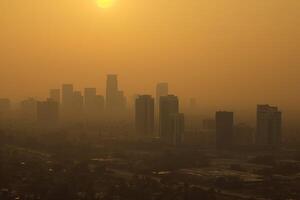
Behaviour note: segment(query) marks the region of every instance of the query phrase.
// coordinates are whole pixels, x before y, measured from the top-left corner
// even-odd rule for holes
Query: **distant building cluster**
[[[84,123],[88,125],[94,125],[104,121],[108,121],[112,122],[128,119],[128,103],[123,91],[119,89],[118,80],[117,75],[112,74],[107,75],[105,96],[98,94],[96,88],[85,88],[83,92],[75,90],[73,84],[63,84],[61,89],[50,89],[49,96],[45,101],[38,101],[32,97],[21,101],[18,111],[18,117],[25,123],[36,123],[42,127],[55,127],[63,124],[80,123]],[[165,83],[158,83],[156,87],[156,94],[155,98],[148,94],[135,94],[133,100],[135,131],[139,137],[154,138],[158,137],[164,143],[177,146],[183,144],[188,131],[186,127],[187,124],[186,117],[181,111],[178,97],[169,93],[169,84]],[[196,124],[200,124],[203,133],[214,134],[216,148],[220,150],[227,150],[232,148],[236,145],[252,145],[253,143],[258,146],[271,146],[278,147],[282,142],[282,114],[277,107],[266,105],[258,105],[257,109],[256,130],[246,124],[234,124],[234,112],[222,111],[217,111],[214,118],[204,119],[202,125],[198,119]],[[12,106],[10,100],[4,98],[0,100],[0,120],[3,121],[8,118],[12,117]],[[189,109],[195,112],[197,105],[195,99],[191,99]]]

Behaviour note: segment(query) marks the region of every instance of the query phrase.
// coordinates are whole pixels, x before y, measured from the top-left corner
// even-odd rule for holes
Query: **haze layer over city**
[[[73,83],[80,88],[95,86],[104,94],[105,88],[104,82],[106,74],[114,73],[120,75],[123,89],[129,96],[138,92],[153,93],[156,82],[167,81],[172,85],[172,90],[185,99],[192,97],[200,99],[204,106],[222,105],[248,108],[254,104],[267,102],[295,110],[300,98],[299,91],[299,28],[299,1],[295,0],[286,1],[282,0],[262,1],[257,0],[244,2],[239,0],[203,1],[188,0],[184,2],[180,0],[164,1],[115,0],[114,5],[104,9],[100,7],[92,0],[33,1],[2,0],[0,4],[1,31],[0,35],[1,47],[1,95],[14,98],[19,100],[27,96],[46,97],[47,93],[45,88],[55,88],[64,83]]]
[[[231,0],[142,1],[138,0],[29,0],[25,1],[0,0],[0,199],[7,200],[152,200],[238,200],[242,199],[269,200],[300,199],[300,124],[300,79],[300,2],[296,0],[245,1]]]

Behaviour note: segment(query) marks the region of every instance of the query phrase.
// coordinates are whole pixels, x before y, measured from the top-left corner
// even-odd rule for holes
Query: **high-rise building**
[[[169,92],[168,85],[169,84],[164,82],[162,83],[158,83],[156,87],[156,102],[158,103],[157,108],[159,107],[160,97],[163,96],[167,96]]]
[[[102,116],[104,112],[105,102],[104,96],[100,95],[97,95],[96,98],[95,102],[96,106],[96,108],[95,108],[97,112],[97,116],[101,116],[100,117]]]
[[[63,109],[69,109],[67,108],[72,107],[74,94],[74,89],[72,84],[64,84],[62,87],[62,103]]]
[[[34,98],[30,98],[25,100],[24,99],[21,103],[21,107],[20,110],[21,118],[29,122],[35,122],[37,118],[37,102]]]
[[[84,107],[85,115],[88,120],[91,120],[95,118],[96,106],[96,98],[97,94],[96,88],[85,88],[84,91]]]
[[[233,127],[234,125],[233,112],[225,112],[221,111],[216,113],[216,145],[217,149],[229,149],[232,147],[233,141],[233,133],[234,129]]]
[[[154,99],[152,96],[148,95],[141,95],[140,97],[139,95],[135,102],[135,121],[136,131],[139,133],[137,134],[145,135],[149,135],[153,134],[154,130]]]
[[[114,75],[110,74],[112,75],[107,75],[106,90],[106,105],[109,110],[116,106],[117,102],[118,92],[118,84],[117,75]]]
[[[184,118],[184,114],[182,113],[179,113],[175,114],[171,114],[171,130],[172,144],[176,146],[182,144],[184,135],[184,125],[185,127]]]
[[[58,123],[59,119],[59,106],[58,102],[57,102],[52,99],[47,99],[47,101],[41,101],[37,102],[37,121],[42,125],[54,125]]]
[[[111,114],[120,114],[125,111],[126,105],[126,99],[123,92],[118,89],[118,84],[117,75],[109,75],[107,76],[106,95],[106,105],[107,111]]]
[[[164,141],[168,142],[172,141],[172,123],[171,123],[173,113],[174,114],[178,114],[179,110],[179,106],[178,97],[173,95],[170,95],[166,96],[162,96],[160,97],[159,110],[159,130],[160,136]]]
[[[85,88],[84,95],[84,104],[85,116],[88,121],[98,121],[101,115],[104,111],[104,97],[97,94],[96,88]]]
[[[58,103],[59,105],[60,103],[60,89],[51,89],[49,93],[49,98]]]
[[[278,109],[277,107],[266,105],[258,105],[257,108],[257,127],[255,140],[257,145],[274,145],[276,146],[281,144],[281,134],[282,118],[282,114]]]
[[[62,110],[61,108],[62,113],[62,117],[63,119],[68,121],[72,119],[74,115],[73,111],[74,97],[74,89],[72,84],[64,84],[62,87]]]
[[[74,91],[73,96],[73,107],[72,111],[73,115],[73,119],[75,119],[77,121],[83,119],[83,113],[84,97],[83,97],[81,92],[79,91]]]

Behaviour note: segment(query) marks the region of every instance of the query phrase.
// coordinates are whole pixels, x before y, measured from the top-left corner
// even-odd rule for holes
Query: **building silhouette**
[[[234,122],[233,117],[233,112],[229,112],[219,111],[221,112],[216,112],[216,147],[221,150],[224,149],[229,149],[232,147],[233,141]]]
[[[83,114],[84,108],[84,98],[81,92],[79,91],[74,91],[73,96],[73,109],[72,107],[73,120],[75,120],[75,122],[79,122],[83,120],[84,116],[83,117],[84,112]]]
[[[278,109],[277,107],[266,105],[257,105],[257,127],[255,140],[257,145],[272,145],[276,146],[281,144],[281,140],[282,134],[281,136],[282,118],[282,114]]]
[[[111,114],[121,114],[125,111],[126,107],[126,99],[122,90],[121,92],[118,87],[118,82],[117,75],[111,74],[109,75],[107,75],[106,90],[106,108],[108,113]]]
[[[21,101],[20,108],[20,115],[21,119],[27,122],[33,123],[31,122],[36,122],[37,116],[37,101],[33,98],[28,98],[28,99]]]
[[[72,107],[73,100],[74,88],[72,84],[64,84],[62,87],[62,105],[64,109]]]
[[[154,98],[150,95],[141,95],[136,98],[135,105],[135,125],[137,133],[141,135],[146,135],[148,136],[153,134],[154,130]]]
[[[104,96],[100,95],[96,95],[95,100],[95,107],[97,119],[101,117],[103,117],[104,112],[105,108],[105,100]]]
[[[178,97],[173,95],[169,95],[167,96],[162,96],[160,97],[159,108],[159,133],[162,140],[169,143],[173,141],[172,139],[173,137],[172,116],[172,115],[180,113],[179,112],[179,106]]]
[[[49,92],[49,98],[58,103],[59,105],[61,101],[60,97],[61,99],[60,94],[60,89],[51,89]]]
[[[96,101],[97,93],[96,88],[85,88],[84,91],[84,108],[85,116],[87,120],[94,120],[96,117]]]
[[[85,88],[84,93],[84,108],[85,116],[88,121],[98,121],[100,120],[100,116],[103,114],[104,110],[104,97],[100,95],[97,95],[97,91],[96,88]]]
[[[59,106],[58,102],[54,101],[54,100],[49,98],[45,101],[41,101],[37,102],[37,120],[40,125],[56,125],[59,121]]]
[[[74,96],[74,88],[72,84],[66,84],[62,85],[62,110],[61,108],[62,113],[62,117],[64,121],[69,121],[73,118],[74,114],[73,112]]]
[[[171,120],[171,141],[173,145],[177,146],[181,144],[182,144],[184,136],[184,130],[185,125],[184,114],[182,113],[179,113],[175,114],[171,114],[170,118]]]
[[[160,83],[158,83],[156,87],[156,95],[157,109],[159,109],[159,104],[161,95],[162,96],[167,96],[169,92],[168,83],[164,82]]]

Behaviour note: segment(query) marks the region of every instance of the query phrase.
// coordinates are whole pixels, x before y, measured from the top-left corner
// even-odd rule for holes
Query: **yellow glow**
[[[95,0],[97,1],[97,5],[102,8],[107,8],[112,6],[114,2],[114,0]]]

